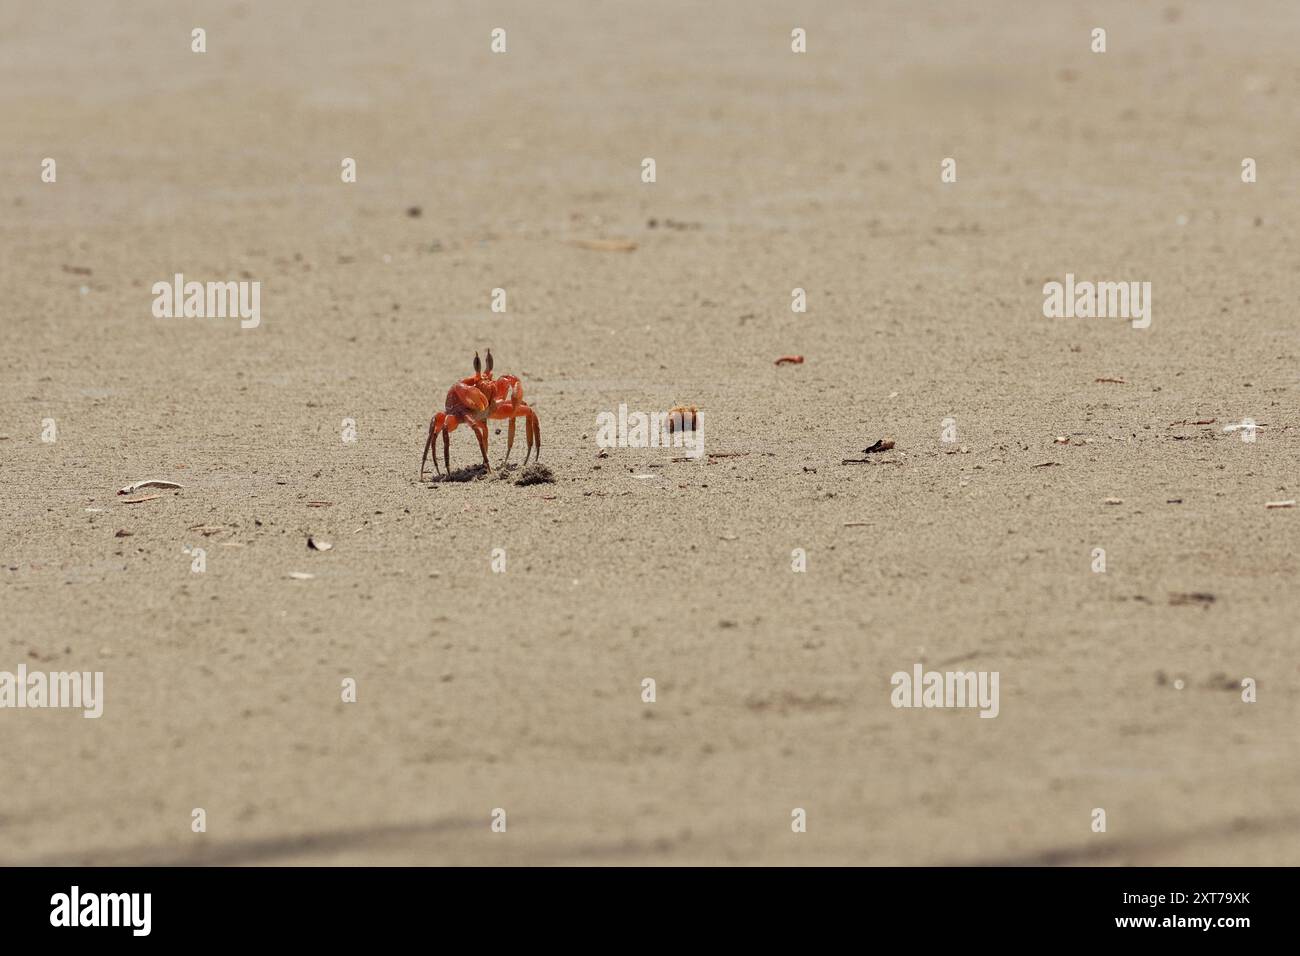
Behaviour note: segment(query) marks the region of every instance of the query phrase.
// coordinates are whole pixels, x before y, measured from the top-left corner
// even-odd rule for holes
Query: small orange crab
[[[697,430],[697,420],[698,410],[695,405],[689,406],[675,406],[668,412],[668,427],[670,435],[676,430],[684,432]]]
[[[420,477],[424,477],[427,458],[432,450],[436,474],[438,472],[436,443],[438,435],[442,434],[444,463],[449,475],[449,433],[463,422],[474,431],[479,443],[485,469],[490,471],[487,449],[488,437],[487,419],[509,419],[507,451],[502,464],[507,464],[515,436],[515,419],[525,417],[527,446],[524,465],[536,446],[536,460],[540,458],[540,430],[536,412],[523,402],[522,384],[516,376],[506,374],[494,379],[492,353],[487,350],[485,367],[476,351],[473,362],[474,374],[453,385],[446,395],[445,411],[436,413],[431,420],[422,458]]]

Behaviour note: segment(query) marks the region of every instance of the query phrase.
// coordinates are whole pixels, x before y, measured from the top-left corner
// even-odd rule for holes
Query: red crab
[[[449,433],[463,422],[475,432],[481,450],[485,469],[490,471],[487,449],[488,437],[487,419],[509,419],[507,450],[503,465],[507,463],[514,442],[516,418],[524,417],[526,421],[526,465],[535,445],[539,460],[541,444],[539,423],[535,411],[523,402],[522,385],[517,377],[510,375],[493,378],[493,357],[488,349],[484,368],[476,351],[473,364],[475,374],[453,385],[446,395],[445,411],[436,413],[431,420],[422,458],[420,477],[424,477],[427,458],[432,450],[436,474],[438,472],[436,443],[438,435],[442,434],[444,462],[449,475]]]

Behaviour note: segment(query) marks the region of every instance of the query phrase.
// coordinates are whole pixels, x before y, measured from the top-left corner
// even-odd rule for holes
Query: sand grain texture
[[[0,5],[0,474],[0,669],[104,670],[107,704],[100,721],[64,711],[1,711],[0,863],[933,863],[1296,864],[1300,859],[1296,627],[1298,511],[1263,507],[1297,491],[1297,29],[1295,4],[826,3],[660,1],[653,4],[286,4],[62,3]],[[553,484],[416,481],[427,419],[476,350],[489,347],[538,410]],[[596,448],[594,417],[623,403],[644,411],[698,405],[714,460],[672,463],[663,452]],[[1001,714],[893,709],[888,678],[915,664],[1001,672]],[[152,318],[150,286],[178,271],[195,280],[260,280],[263,324]],[[1153,282],[1153,325],[1042,317],[1042,285],[1065,276]],[[115,491],[147,477],[184,485],[130,506]],[[1221,428],[1248,416],[1267,425],[1252,444]],[[478,459],[464,429],[452,435],[453,468]],[[1108,27],[1110,52],[1088,53],[1091,26]],[[508,28],[509,53],[489,54],[492,27]],[[809,53],[789,53],[791,27],[808,30]],[[191,27],[208,30],[208,53],[189,53]],[[938,183],[944,156],[958,159],[958,183]],[[1241,157],[1259,161],[1259,183],[1240,182]],[[508,809],[508,834],[489,832],[492,808]],[[808,809],[808,833],[790,833],[791,808]],[[359,182],[340,183],[342,157],[357,158]],[[808,290],[808,314],[790,313],[792,288]],[[1107,809],[1108,833],[1090,833],[1091,808]],[[44,156],[58,159],[57,184],[39,182]],[[494,287],[508,289],[507,315],[489,312]],[[965,454],[938,440],[950,416]],[[1244,676],[1258,680],[1259,703],[1240,702]],[[639,182],[644,156],[657,159],[658,183]],[[207,810],[208,833],[189,832],[193,807]],[[791,573],[791,549],[807,549],[808,573]],[[339,701],[344,677],[358,680],[358,703]],[[640,703],[642,678],[658,681],[657,703]],[[1092,548],[1106,548],[1108,572],[1090,572]],[[207,571],[191,573],[191,548],[206,549]],[[885,434],[895,449],[861,455]]]

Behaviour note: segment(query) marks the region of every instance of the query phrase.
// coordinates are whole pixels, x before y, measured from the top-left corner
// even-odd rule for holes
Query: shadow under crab
[[[427,483],[431,485],[452,482],[471,482],[491,477],[493,473],[488,470],[485,466],[480,463],[459,468],[453,471],[423,476],[422,480],[427,477]]]
[[[531,465],[509,464],[490,471],[480,463],[460,468],[448,473],[444,473],[429,477],[427,484],[431,486],[448,482],[457,483],[473,482],[491,478],[500,481],[508,481],[514,485],[523,486],[545,483],[553,483],[557,480],[549,467],[535,462]]]

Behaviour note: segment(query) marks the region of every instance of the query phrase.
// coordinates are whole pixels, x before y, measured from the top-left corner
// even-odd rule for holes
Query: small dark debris
[[[545,483],[555,483],[555,478],[552,471],[546,466],[535,463],[524,467],[519,477],[513,483],[518,486],[524,486]]]

